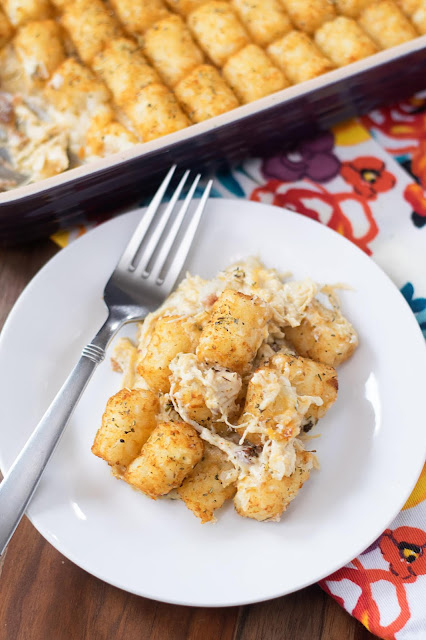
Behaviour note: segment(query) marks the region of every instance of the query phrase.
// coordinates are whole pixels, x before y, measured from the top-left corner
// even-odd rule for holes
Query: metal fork
[[[182,269],[207,201],[212,185],[209,181],[190,220],[184,229],[190,205],[201,175],[196,176],[180,208],[172,221],[178,199],[188,178],[189,171],[185,172],[165,209],[159,209],[163,197],[177,166],[172,166],[138,225],[104,290],[104,300],[108,310],[108,317],[90,344],[84,347],[80,359],[32,434],[0,486],[0,556],[5,549],[34,493],[43,472],[74,410],[98,364],[104,359],[106,348],[117,331],[126,323],[140,320],[160,305],[171,291]]]

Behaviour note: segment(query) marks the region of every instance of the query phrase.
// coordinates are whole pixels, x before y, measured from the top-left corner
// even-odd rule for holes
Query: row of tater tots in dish
[[[109,0],[0,0],[0,87],[2,91],[0,119],[15,165],[34,180],[56,174],[77,163],[123,150],[138,142],[149,141],[210,118],[280,90],[412,39],[426,32],[426,0],[294,0]]]

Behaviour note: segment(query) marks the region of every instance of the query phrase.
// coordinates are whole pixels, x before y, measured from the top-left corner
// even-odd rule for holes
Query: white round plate
[[[94,375],[45,473],[27,514],[40,533],[65,556],[97,577],[130,592],[166,602],[199,606],[225,606],[260,601],[291,592],[317,581],[353,559],[376,539],[400,510],[413,487],[425,460],[426,434],[422,420],[426,347],[414,316],[396,288],[372,260],[338,234],[305,217],[270,206],[234,200],[210,200],[187,267],[191,272],[210,278],[235,259],[258,254],[269,266],[292,272],[296,278],[311,276],[319,282],[345,282],[355,290],[342,292],[343,309],[360,334],[360,346],[353,358],[339,368],[339,392],[337,402],[316,429],[322,436],[314,442],[321,465],[278,523],[260,523],[237,516],[231,503],[217,513],[218,523],[202,525],[181,501],[150,500],[111,476],[108,465],[89,451],[108,397],[119,389],[120,378],[105,360]],[[0,465],[6,472],[84,347],[106,317],[102,299],[103,287],[141,214],[136,211],[101,225],[59,253],[37,275],[19,299],[4,328],[0,343],[0,372],[2,395],[0,406]],[[403,440],[410,443],[409,455],[401,453]],[[133,335],[133,326],[124,327],[120,335]]]

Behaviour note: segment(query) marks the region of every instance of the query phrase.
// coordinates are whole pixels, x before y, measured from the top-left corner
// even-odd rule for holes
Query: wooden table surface
[[[344,611],[316,585],[287,596],[255,605],[218,609],[182,607],[160,603],[129,594],[106,584],[82,570],[65,558],[44,540],[25,517],[0,561],[0,640],[367,640],[376,638]],[[0,328],[4,322],[17,297],[30,279],[57,250],[51,241],[46,240],[22,249],[0,250]]]

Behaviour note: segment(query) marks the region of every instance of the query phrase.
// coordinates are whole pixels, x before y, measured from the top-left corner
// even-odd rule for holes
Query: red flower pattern
[[[389,139],[389,145],[386,146],[386,151],[399,155],[402,153],[408,153],[416,151],[419,141],[426,139],[426,98],[422,98],[415,96],[410,99],[372,112],[372,113],[362,117],[361,121],[366,128],[370,130],[377,130]],[[400,144],[392,145],[392,140],[396,141]],[[404,146],[400,143],[407,142]]]
[[[356,193],[331,193],[323,186],[306,180],[301,187],[299,182],[294,187],[278,180],[270,180],[265,184],[255,189],[250,196],[250,200],[267,202],[277,206],[289,209],[322,223],[345,236],[369,255],[372,253],[368,245],[376,236],[378,232],[378,227],[367,201]],[[359,205],[358,218],[355,222],[346,214],[344,208],[346,202],[354,202]],[[318,211],[321,206],[327,213]]]
[[[320,582],[320,586],[343,607],[345,603],[342,597],[334,595],[328,583],[337,582],[347,580],[360,587],[361,593],[351,614],[363,623],[368,630],[386,640],[396,640],[395,634],[405,626],[411,615],[404,584],[388,570],[380,569],[366,569],[359,560],[355,559],[352,563],[352,567],[348,566],[344,567]],[[382,624],[380,617],[380,610],[373,596],[372,585],[380,581],[384,581],[394,585],[400,610],[399,614],[390,624]]]
[[[419,575],[426,575],[426,532],[416,528],[404,526],[393,530],[386,530],[383,534],[380,540],[379,545],[384,558],[389,564],[390,571],[405,582],[414,582]]]
[[[359,559],[354,559],[351,566],[347,566],[340,569],[320,583],[323,589],[333,597],[343,607],[345,603],[340,596],[334,595],[330,587],[332,583],[348,580],[361,588],[361,593],[351,614],[361,621],[370,631],[387,640],[396,640],[395,634],[403,628],[411,617],[406,591],[405,584],[415,582],[418,576],[426,574],[426,532],[418,528],[403,526],[393,530],[387,529],[382,535],[365,553],[374,550],[378,545],[384,558],[389,564],[388,570],[374,568],[370,569],[364,567]],[[380,581],[384,581],[394,585],[400,610],[399,614],[390,624],[382,625],[380,617],[380,611],[373,595],[371,585]]]
[[[376,198],[379,193],[383,193],[392,189],[396,185],[396,180],[393,174],[386,170],[384,162],[378,158],[370,156],[356,158],[353,161],[343,162],[341,168],[341,175],[345,181],[353,186],[355,192],[365,198],[372,200]]]

